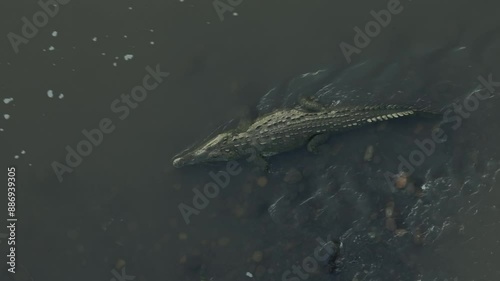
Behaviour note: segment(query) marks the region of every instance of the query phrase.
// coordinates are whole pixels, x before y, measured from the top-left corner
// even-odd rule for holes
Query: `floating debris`
[[[264,176],[260,176],[262,177],[257,178],[257,185],[261,187],[265,187],[267,185],[268,181],[268,179]]]
[[[399,173],[394,182],[396,187],[396,188],[401,189],[405,188],[408,182],[408,175],[407,177],[406,173],[402,172],[403,173]]]
[[[262,261],[263,257],[263,255],[262,251],[255,251],[252,255],[252,259],[253,261],[258,263]]]
[[[390,218],[393,217],[394,213],[394,207],[395,205],[393,201],[391,201],[386,204],[385,213],[386,218]]]
[[[407,234],[409,232],[405,229],[396,229],[394,232],[394,233],[397,237],[401,237]]]

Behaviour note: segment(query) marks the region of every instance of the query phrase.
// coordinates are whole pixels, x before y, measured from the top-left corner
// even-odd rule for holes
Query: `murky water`
[[[344,68],[375,59],[397,62],[449,45],[449,50],[421,63],[427,65],[444,60],[428,71],[434,83],[429,92],[411,91],[396,96],[394,83],[371,93],[368,100],[428,100],[441,106],[460,104],[481,84],[477,76],[499,80],[499,33],[490,32],[499,26],[496,2],[445,1],[438,3],[430,1],[367,1],[359,2],[345,1],[215,1],[178,1],[109,1],[102,3],[67,1],[56,7],[25,2],[4,4],[2,27],[0,129],[2,167],[15,166],[17,171],[16,208],[16,275],[3,271],[2,280],[223,280],[498,280],[500,215],[498,207],[500,172],[499,95],[478,102],[477,108],[450,117],[452,121],[412,118],[356,130],[331,138],[316,156],[302,149],[270,158],[271,172],[265,173],[243,159],[236,168],[220,164],[173,169],[171,157],[231,120],[256,116],[258,103],[267,91],[305,73],[332,67]],[[398,165],[420,148],[414,140],[429,140],[440,124],[448,137],[406,176],[401,176]],[[355,27],[363,28],[382,10],[393,10],[390,21],[346,60],[340,46],[342,42],[355,47]],[[331,103],[366,102],[361,92],[368,78],[385,78],[378,67],[339,92],[335,87],[322,88]],[[7,227],[0,231],[0,260],[5,266],[9,252]],[[204,201],[195,195],[211,182],[221,186],[219,193]],[[301,84],[289,84],[291,92],[314,91],[327,85],[322,81],[301,88]],[[449,56],[452,44],[456,51],[462,46],[478,52]],[[191,206],[188,224],[178,206]],[[387,182],[386,172],[396,175],[394,187]],[[7,226],[7,204],[3,204],[3,222]],[[282,94],[284,105],[293,104],[295,95],[287,101]],[[7,203],[7,187],[0,198]],[[7,172],[2,173],[2,182],[7,183]],[[23,27],[29,20],[35,28]]]

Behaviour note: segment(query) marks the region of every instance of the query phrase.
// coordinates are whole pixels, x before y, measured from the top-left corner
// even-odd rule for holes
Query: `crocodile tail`
[[[432,104],[421,102],[423,103],[409,104],[395,104],[373,105],[369,105],[365,106],[367,111],[413,111],[417,115],[422,116],[435,117],[442,114],[443,108],[438,107]]]

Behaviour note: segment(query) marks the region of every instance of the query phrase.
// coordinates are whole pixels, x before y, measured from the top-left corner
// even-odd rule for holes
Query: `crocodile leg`
[[[317,134],[312,137],[307,144],[307,150],[312,153],[316,154],[320,151],[318,151],[318,147],[323,144],[327,141],[330,135],[328,134]]]
[[[256,147],[252,147],[248,149],[247,148],[246,152],[249,156],[245,160],[249,163],[251,163],[263,171],[268,171],[269,165],[268,161],[259,152]]]
[[[257,155],[254,160],[253,162],[255,166],[259,168],[260,170],[264,172],[268,172],[270,167],[269,162],[263,156],[259,155]]]
[[[306,97],[302,97],[299,101],[300,106],[307,111],[313,112],[317,112],[324,111],[325,109],[323,105],[316,101],[310,98]]]

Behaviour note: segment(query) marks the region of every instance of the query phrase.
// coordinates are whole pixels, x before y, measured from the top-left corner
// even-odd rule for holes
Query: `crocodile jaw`
[[[191,161],[189,161],[184,157],[176,157],[178,158],[174,158],[173,162],[173,166],[177,168],[180,168],[187,165],[191,165],[195,163]]]
[[[196,148],[184,154],[179,155],[173,158],[173,167],[179,168],[187,165],[191,165],[200,163],[222,161],[226,161],[231,160],[234,155],[235,151],[231,149],[226,148],[228,145],[232,135],[231,133],[222,133],[204,143]]]

